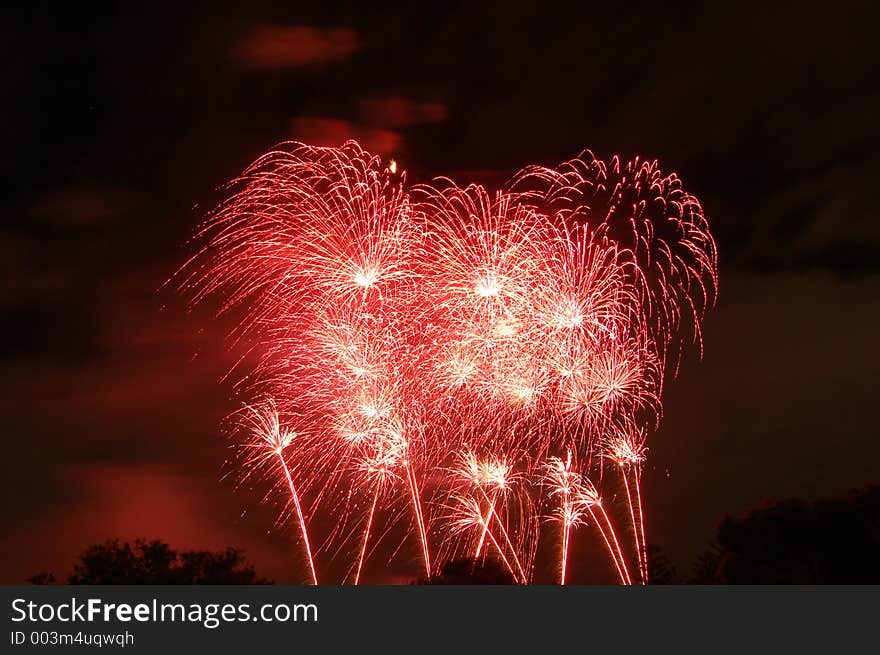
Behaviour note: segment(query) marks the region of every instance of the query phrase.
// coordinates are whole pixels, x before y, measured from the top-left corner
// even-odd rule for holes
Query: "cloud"
[[[48,193],[31,208],[31,217],[54,227],[71,228],[82,228],[105,224],[126,216],[133,206],[132,194],[124,189],[94,186],[65,186]]]
[[[873,182],[876,177],[876,164],[872,161],[862,161],[854,158],[842,163],[814,161],[814,172],[792,179],[783,174],[771,176],[772,181],[758,198],[744,204],[743,210],[757,219],[737,224],[736,230],[743,238],[729,253],[728,258],[755,271],[824,270],[843,277],[872,275],[880,271],[877,255],[880,250],[880,227],[875,219]],[[729,208],[720,214],[732,215]]]
[[[350,139],[355,139],[368,151],[380,154],[392,154],[400,150],[401,144],[401,137],[399,133],[388,129],[360,126],[348,121],[333,118],[313,116],[299,116],[293,118],[290,123],[290,130],[292,137],[311,145],[322,146],[338,146]]]
[[[0,274],[6,282],[0,289],[0,301],[4,306],[4,312],[7,318],[16,308],[31,307],[39,302],[45,304],[48,298],[56,298],[70,291],[71,287],[71,274],[65,271],[39,264],[39,244],[32,239],[22,235],[0,233]],[[0,326],[4,322],[0,318]]]
[[[319,28],[311,26],[301,26],[262,25],[254,29],[237,43],[234,49],[234,55],[240,64],[249,68],[275,70],[279,69],[316,67],[340,62],[351,58],[360,47],[360,38],[355,30],[348,28]]]
[[[880,271],[880,245],[859,241],[843,240],[816,248],[804,254],[780,258],[767,255],[745,260],[755,271],[766,272],[826,271],[842,279],[876,276]]]
[[[373,96],[361,99],[358,104],[359,113],[363,122],[371,125],[396,128],[409,127],[417,124],[443,122],[448,118],[448,108],[445,102],[437,99],[421,100],[416,100],[400,95],[389,95],[385,96]]]
[[[356,102],[356,120],[316,115],[302,115],[293,117],[290,121],[290,134],[292,138],[312,145],[323,146],[339,146],[349,139],[357,140],[366,150],[377,154],[390,155],[400,152],[403,144],[402,131],[415,125],[445,121],[448,115],[446,103],[437,99],[415,99],[400,95],[376,95],[363,98]]]

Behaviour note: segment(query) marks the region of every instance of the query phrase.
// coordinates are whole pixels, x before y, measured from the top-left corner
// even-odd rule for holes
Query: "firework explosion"
[[[542,526],[559,531],[559,581],[564,584],[573,528],[588,525],[597,531],[622,585],[648,581],[645,522],[640,483],[647,433],[659,426],[664,375],[676,372],[683,345],[701,343],[700,322],[716,296],[716,249],[698,200],[684,191],[676,175],[664,175],[652,162],[602,163],[587,152],[555,169],[527,167],[494,195],[479,185],[461,187],[445,179],[432,186],[408,187],[404,175],[349,141],[339,149],[286,144],[260,158],[229,186],[229,198],[210,215],[197,234],[200,250],[180,271],[181,286],[196,303],[211,299],[236,316],[235,343],[245,342],[256,358],[239,377],[237,390],[247,401],[229,420],[242,449],[242,476],[265,475],[290,504],[313,583],[319,583],[321,558],[344,557],[351,563],[346,581],[358,584],[365,562],[396,524],[418,542],[425,577],[451,558],[496,556],[520,584],[532,582]],[[625,491],[632,548],[629,558],[597,486],[610,462],[616,466]],[[331,517],[333,527],[317,547],[309,532],[319,514]],[[390,560],[400,549],[389,544]]]

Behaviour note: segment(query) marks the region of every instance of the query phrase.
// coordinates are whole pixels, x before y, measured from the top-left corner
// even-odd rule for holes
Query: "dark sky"
[[[417,3],[265,3],[252,1],[105,13],[74,3],[68,10],[31,8],[1,21],[2,227],[0,231],[2,380],[4,521],[0,582],[16,583],[43,569],[63,573],[83,547],[108,537],[160,537],[179,547],[243,546],[262,574],[297,582],[305,573],[290,555],[291,530],[273,528],[274,510],[223,476],[229,449],[218,430],[219,419],[234,407],[229,387],[218,381],[232,362],[207,312],[188,315],[174,293],[156,291],[187,256],[186,240],[203,214],[221,196],[214,190],[267,148],[287,138],[329,145],[353,136],[376,153],[397,158],[414,181],[441,175],[498,182],[528,163],[555,164],[589,147],[598,155],[657,158],[701,198],[719,244],[720,301],[705,323],[705,357],[690,351],[678,379],[667,384],[664,421],[651,443],[645,482],[649,540],[661,546],[686,573],[724,513],[739,514],[768,497],[837,495],[880,478],[877,402],[880,234],[876,200],[880,170],[880,92],[874,16],[847,2],[742,7],[725,12],[708,5],[673,11],[658,3],[483,5],[449,2],[436,9]],[[379,580],[381,563],[365,577]]]

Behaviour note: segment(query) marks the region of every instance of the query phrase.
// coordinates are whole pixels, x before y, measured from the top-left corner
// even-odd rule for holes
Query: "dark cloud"
[[[842,241],[815,248],[807,253],[798,256],[781,259],[754,259],[748,262],[748,266],[754,270],[771,272],[788,271],[826,271],[845,278],[880,275],[880,244],[876,244],[859,241]]]
[[[797,264],[806,269],[816,268],[829,270],[839,274],[844,277],[853,276],[876,275],[880,274],[880,245],[861,242],[840,242],[817,250],[803,257]]]
[[[130,190],[122,188],[77,187],[73,186],[46,192],[37,202],[31,211],[31,215],[37,220],[61,229],[67,228],[90,227],[124,218],[134,204]]]
[[[445,102],[438,99],[417,100],[403,95],[385,95],[367,97],[358,101],[358,107],[361,118],[367,124],[397,128],[403,128],[426,123],[436,123],[445,121],[448,117],[448,108]]]
[[[369,151],[386,156],[397,155],[406,148],[405,132],[420,125],[443,122],[447,117],[447,105],[436,98],[418,99],[402,95],[374,95],[357,99],[354,110],[347,113],[357,117],[352,120],[327,116],[307,115],[295,116],[290,121],[289,137],[312,145],[338,146],[350,139],[355,139]]]
[[[253,29],[234,46],[234,55],[238,62],[250,68],[274,70],[278,69],[316,67],[342,62],[353,56],[359,47],[359,35],[354,29],[338,27],[334,28],[322,28],[305,25],[263,25]]]

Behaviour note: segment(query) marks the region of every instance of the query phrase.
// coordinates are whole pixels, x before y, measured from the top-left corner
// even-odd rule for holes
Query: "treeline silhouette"
[[[689,582],[702,584],[880,584],[880,486],[873,485],[852,492],[845,498],[810,501],[792,499],[766,503],[740,518],[726,517],[720,522],[714,542],[697,562],[694,577]]]
[[[170,584],[174,585],[213,584],[247,585],[258,584],[273,584],[270,580],[258,576],[241,551],[232,547],[217,551],[198,550],[176,551],[167,544],[158,540],[137,540],[132,543],[121,543],[117,540],[110,540],[105,543],[89,547],[74,565],[73,571],[64,583],[74,585],[97,584]],[[53,573],[41,573],[28,580],[35,584],[54,584],[56,580]]]
[[[474,585],[514,585],[516,581],[508,569],[496,559],[490,558],[475,560],[471,558],[463,558],[450,561],[444,565],[440,572],[429,579],[423,576],[417,579],[413,584],[420,585],[459,585],[463,584]]]
[[[719,523],[715,537],[708,548],[696,559],[691,576],[681,576],[667,556],[657,546],[649,545],[649,581],[655,584],[880,584],[880,486],[873,485],[853,492],[843,498],[810,501],[791,499],[764,503],[741,517],[727,516]],[[75,564],[65,584],[273,584],[270,580],[259,577],[239,549],[175,551],[165,542],[140,540],[128,544],[112,540],[88,548]],[[488,558],[476,562],[472,559],[452,560],[430,579],[418,578],[412,584],[452,585],[457,584],[515,584],[514,578],[499,561]],[[42,573],[30,579],[35,585],[56,583],[53,573]]]

